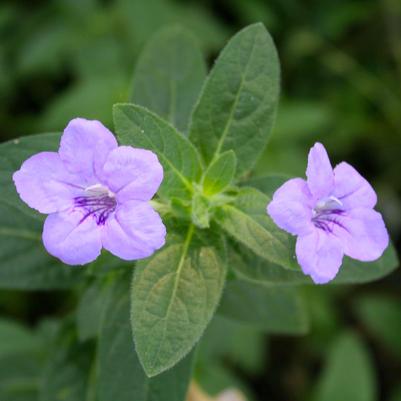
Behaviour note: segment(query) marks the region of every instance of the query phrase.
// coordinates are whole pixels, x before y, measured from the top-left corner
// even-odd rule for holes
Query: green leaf
[[[133,46],[146,40],[162,26],[173,24],[179,24],[190,30],[199,40],[202,46],[208,53],[218,48],[225,39],[227,35],[227,31],[216,17],[200,4],[196,3],[183,3],[167,2],[164,0],[148,0],[144,2],[140,0],[119,0],[116,4],[118,16],[118,20],[123,22],[126,32],[129,36],[129,45]]]
[[[33,333],[29,330],[23,326],[13,321],[4,319],[0,319],[0,357],[11,354],[16,353],[34,352],[39,350],[42,345],[40,339]]]
[[[168,245],[146,262],[138,264],[135,270],[132,288],[132,305],[131,318],[136,348],[142,364],[148,376],[154,376],[172,367],[190,351],[205,329],[214,312],[220,298],[224,283],[226,270],[225,257],[225,251],[219,241],[209,234],[209,242],[216,246],[210,245],[194,234],[194,227],[191,225],[184,241]]]
[[[266,207],[270,200],[267,196],[255,189],[251,188],[242,188],[239,193],[234,203],[225,205],[216,211],[216,219],[220,226],[232,236],[237,241],[243,244],[253,251],[257,255],[272,262],[289,269],[299,269],[295,262],[293,238],[277,227],[267,214]]]
[[[239,279],[251,282],[255,284],[273,285],[296,285],[312,283],[311,279],[303,274],[301,270],[299,271],[284,269],[280,266],[267,261],[256,256],[247,249],[236,245],[237,253],[232,246],[229,250],[229,264]]]
[[[357,283],[364,283],[380,279],[388,275],[396,269],[399,265],[399,261],[394,247],[391,242],[380,258],[372,262],[363,262],[346,257],[344,257],[343,263],[339,273],[336,278],[332,282],[332,284]]]
[[[185,29],[176,26],[163,29],[154,35],[142,52],[139,58],[135,69],[131,101],[150,109],[162,117],[184,134],[187,130],[189,117],[206,76],[206,68],[202,53],[195,38]]]
[[[305,307],[299,294],[294,288],[284,287],[268,287],[254,284],[242,281],[230,281],[226,287],[218,311],[218,313],[226,317],[270,333],[289,334],[305,334],[308,329],[308,318]]]
[[[401,304],[400,300],[378,295],[370,295],[359,298],[356,302],[356,311],[360,319],[372,335],[390,350],[401,358]]]
[[[47,365],[43,373],[43,379],[40,390],[40,401],[68,401],[87,400],[86,395],[89,388],[90,373],[91,373],[92,354],[85,346],[75,344],[61,345],[59,349],[52,353]]]
[[[193,197],[192,202],[191,219],[195,226],[201,228],[209,228],[210,222],[209,204],[206,198],[204,198],[202,194],[195,193]]]
[[[43,134],[13,140],[0,145],[0,262],[1,266],[0,273],[0,288],[37,289],[58,289],[69,288],[83,279],[83,270],[65,265],[49,255],[44,249],[41,239],[44,216],[31,209],[20,200],[15,189],[12,179],[13,172],[19,169],[23,161],[34,154],[43,151],[56,151],[60,140],[60,134]]]
[[[38,393],[42,370],[42,365],[40,360],[29,353],[24,354],[16,354],[5,356],[0,358],[0,399],[6,401],[38,401]]]
[[[41,383],[43,370],[44,361],[48,353],[48,338],[49,330],[41,323],[39,329],[33,332],[14,322],[6,320],[0,320],[0,400],[9,401],[38,401],[39,389]]]
[[[206,171],[203,178],[203,191],[205,195],[213,195],[222,192],[232,183],[235,173],[237,161],[234,151],[229,151],[225,152],[212,162]]]
[[[256,257],[244,248],[238,253],[234,252],[230,252],[230,265],[236,273],[240,279],[256,283],[287,285],[312,284],[310,277],[303,274],[301,270],[297,271],[284,269],[278,265]],[[344,284],[365,283],[377,280],[386,276],[396,269],[398,265],[398,259],[394,247],[391,243],[380,259],[372,262],[361,262],[345,257],[339,273],[330,284]]]
[[[105,126],[111,126],[113,121],[111,109],[113,105],[118,102],[125,101],[128,97],[127,92],[128,80],[126,76],[119,72],[116,74],[109,74],[105,76],[97,76],[93,75],[88,79],[79,80],[75,82],[64,91],[58,94],[58,96],[48,103],[48,106],[40,117],[37,129],[41,131],[51,131],[64,129],[68,121],[74,118],[78,115],[83,118],[100,120]]]
[[[279,93],[279,63],[277,53],[271,37],[262,24],[258,23],[245,28],[231,39],[218,58],[206,82],[193,114],[190,129],[190,138],[198,148],[207,164],[218,157],[220,153],[231,149],[235,151],[238,161],[237,175],[241,175],[253,166],[266,145],[275,117]]]
[[[232,320],[217,314],[216,314],[203,335],[198,348],[198,357],[197,365],[202,364],[207,369],[218,360],[223,361],[229,361],[234,366],[239,366],[248,373],[254,375],[260,374],[264,367],[266,348],[267,343],[265,334],[255,328]],[[229,337],[226,333],[230,333]]]
[[[372,360],[366,348],[359,338],[354,333],[348,333],[341,335],[334,344],[329,354],[325,369],[318,385],[315,400],[320,401],[374,401],[376,398],[376,383]]]
[[[85,341],[96,336],[99,331],[102,318],[108,299],[108,294],[111,288],[109,284],[101,281],[96,281],[88,287],[82,295],[79,302],[76,313],[76,319],[78,336],[81,341]]]
[[[128,276],[124,275],[116,285],[110,298],[103,322],[99,340],[98,369],[98,377],[97,386],[99,401],[108,401],[112,400],[125,401],[165,401],[167,396],[168,401],[183,401],[191,378],[193,359],[193,352],[174,368],[150,380],[145,374],[135,351],[129,319],[130,308],[129,285]]]
[[[167,198],[176,197],[178,198],[183,197],[193,190],[191,183],[199,178],[201,171],[201,167],[199,157],[197,152],[193,145],[187,139],[161,118],[142,107],[130,104],[118,104],[114,106],[114,119],[117,135],[121,144],[148,149],[156,153],[164,169],[164,180],[159,190],[159,194]]]
[[[285,175],[266,175],[259,177],[253,177],[244,181],[243,184],[248,187],[253,187],[264,193],[266,195],[272,198],[275,191],[288,180],[293,178]]]

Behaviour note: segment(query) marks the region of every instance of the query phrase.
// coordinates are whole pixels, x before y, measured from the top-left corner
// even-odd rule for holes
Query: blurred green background
[[[401,244],[401,0],[205,0],[201,1],[145,0],[3,0],[0,4],[0,141],[34,133],[61,131],[70,119],[78,116],[100,120],[112,128],[111,107],[113,103],[127,100],[136,59],[144,44],[154,32],[167,25],[178,24],[188,28],[198,39],[210,64],[230,36],[248,23],[262,21],[274,37],[282,64],[282,96],[274,135],[256,170],[257,176],[275,172],[299,176],[304,174],[308,149],[318,140],[325,144],[334,164],[347,159],[373,184],[379,195],[378,208],[383,214],[398,250]],[[310,316],[311,329],[307,335],[300,337],[256,336],[252,333],[239,333],[252,345],[242,352],[243,342],[229,341],[215,344],[215,349],[204,350],[204,368],[211,372],[204,384],[212,394],[234,383],[258,401],[292,401],[401,401],[401,272],[396,272],[379,282],[355,287],[307,287],[304,293]],[[0,316],[37,328],[41,319],[63,316],[76,304],[75,295],[67,292],[36,292],[0,291]],[[212,329],[223,339],[230,331],[230,322],[218,321]],[[0,335],[0,354],[11,340]]]

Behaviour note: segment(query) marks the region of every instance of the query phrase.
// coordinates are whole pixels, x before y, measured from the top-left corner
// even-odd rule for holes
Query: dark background
[[[223,0],[219,1],[101,0],[4,1],[0,2],[0,141],[35,133],[61,131],[72,117],[97,118],[112,128],[111,107],[114,102],[126,100],[136,58],[146,40],[164,25],[181,23],[196,35],[210,64],[229,36],[249,23],[262,21],[274,37],[282,64],[282,93],[279,113],[273,137],[256,170],[256,175],[277,172],[300,176],[304,174],[308,149],[318,140],[324,143],[334,164],[347,159],[373,184],[379,195],[378,209],[382,212],[398,251],[401,245],[401,0]],[[400,401],[401,395],[401,273],[397,271],[381,281],[356,287],[305,288],[305,297],[311,316],[311,332],[302,338],[270,336],[259,351],[263,356],[263,363],[251,372],[240,366],[231,366],[237,380],[260,400],[321,400],[317,395],[333,348],[350,329],[359,337],[372,369],[371,385],[376,398],[360,398],[366,400]],[[42,317],[61,316],[74,305],[74,297],[70,293],[0,291],[0,314],[34,326]],[[352,369],[352,360],[343,369]]]

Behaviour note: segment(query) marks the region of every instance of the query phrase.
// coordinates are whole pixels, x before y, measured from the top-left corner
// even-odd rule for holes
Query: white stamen
[[[101,184],[98,183],[90,186],[85,189],[85,192],[89,192],[91,195],[96,196],[107,196],[111,198],[115,198],[115,194],[111,191],[105,186]]]
[[[332,196],[325,198],[321,199],[317,202],[315,207],[314,209],[316,212],[338,208],[342,208],[343,204],[339,199],[333,196]]]

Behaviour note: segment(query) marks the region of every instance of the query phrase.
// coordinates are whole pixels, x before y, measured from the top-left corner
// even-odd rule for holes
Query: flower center
[[[106,187],[100,184],[96,184],[86,188],[83,195],[74,198],[74,206],[77,208],[81,208],[86,212],[80,222],[82,222],[91,215],[98,225],[104,225],[108,217],[115,211],[116,203],[115,195]]]
[[[327,232],[333,232],[333,230],[336,225],[344,228],[340,221],[338,217],[344,214],[343,204],[339,199],[333,196],[332,196],[318,200],[312,212],[312,221],[316,227],[323,230]]]

